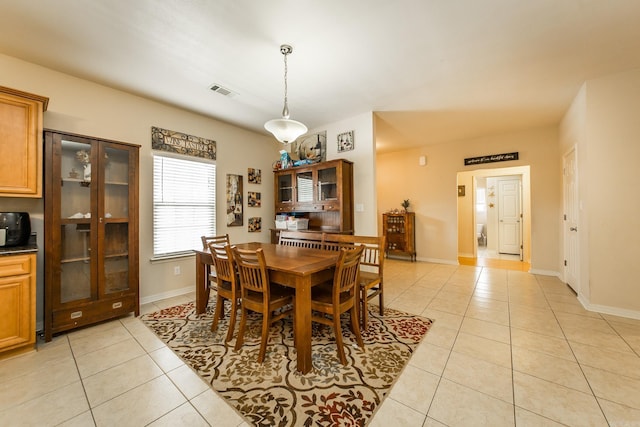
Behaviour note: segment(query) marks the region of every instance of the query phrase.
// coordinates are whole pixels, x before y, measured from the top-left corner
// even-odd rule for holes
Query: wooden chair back
[[[364,245],[364,249],[361,261],[361,266],[371,267],[379,276],[383,275],[385,240],[385,236],[353,236],[356,243]]]
[[[234,247],[232,250],[237,267],[242,290],[242,296],[249,292],[266,293],[268,296],[269,286],[269,281],[264,254],[262,249],[252,250],[245,250]]]
[[[364,245],[364,250],[362,254],[361,265],[371,267],[377,274],[382,275],[382,271],[384,263],[384,258],[385,236],[363,236],[339,234],[328,233],[324,233],[323,240],[325,250],[332,250],[336,251],[343,248],[348,249],[353,249],[358,245]]]
[[[218,244],[211,242],[208,246],[216,273],[211,282],[215,282],[216,298],[216,305],[211,329],[212,333],[216,331],[220,320],[224,315],[224,308],[225,300],[229,301],[231,306],[231,310],[228,329],[226,337],[227,342],[232,339],[236,320],[237,310],[240,300],[240,286],[230,245],[226,244]]]
[[[229,244],[221,244],[210,242],[208,244],[208,248],[211,254],[216,273],[216,279],[220,284],[220,281],[228,282],[235,285],[237,281],[235,271],[235,265],[231,248]]]
[[[279,244],[283,245],[306,248],[321,249],[323,248],[323,232],[316,232],[286,231],[280,231],[279,240]]]
[[[352,294],[355,299],[357,290],[360,264],[364,246],[360,245],[356,245],[354,249],[342,248],[336,266],[333,287],[333,295],[334,305],[340,305],[341,294],[347,293]]]
[[[209,244],[211,243],[221,245],[228,244],[226,245],[230,244],[229,235],[227,234],[223,234],[225,235],[213,236],[201,236],[202,246],[203,244],[203,250],[206,250],[205,251],[209,248]]]
[[[332,233],[323,233],[323,249],[335,251],[339,251],[343,248],[348,249],[354,249],[356,242],[353,235]]]

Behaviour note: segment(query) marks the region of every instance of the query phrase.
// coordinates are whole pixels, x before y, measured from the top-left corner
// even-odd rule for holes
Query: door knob
[[[570,231],[577,231],[577,227],[570,227]]]

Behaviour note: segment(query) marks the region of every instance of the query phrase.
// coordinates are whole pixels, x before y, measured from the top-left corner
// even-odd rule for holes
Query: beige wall
[[[457,264],[458,250],[458,212],[457,181],[458,173],[474,170],[496,169],[497,163],[471,167],[464,167],[464,158],[519,151],[519,160],[499,164],[505,167],[530,165],[531,211],[531,271],[558,275],[560,270],[559,253],[559,237],[561,210],[561,171],[557,128],[552,126],[524,131],[425,147],[379,155],[377,161],[378,214],[400,207],[401,200],[410,198],[411,208],[416,214],[416,246],[418,259],[430,261]],[[420,166],[418,160],[423,154],[427,159],[426,166]],[[468,234],[474,233],[470,224]]]
[[[640,318],[640,287],[638,280],[640,268],[637,261],[640,254],[637,244],[640,240],[640,199],[635,188],[640,178],[638,163],[640,156],[640,121],[637,116],[640,109],[640,70],[633,70],[588,81],[563,122],[563,148],[577,143],[579,156],[578,175],[580,190],[581,211],[579,228],[582,241],[586,239],[586,254],[581,251],[581,287],[584,291],[582,297],[588,306],[595,310]]]
[[[274,139],[195,114],[57,72],[0,54],[0,81],[5,86],[50,97],[49,107],[44,116],[44,124],[46,128],[132,143],[141,145],[140,160],[140,292],[142,301],[194,290],[194,257],[151,263],[152,251],[152,151],[150,147],[151,126],[157,126],[217,141],[217,196],[219,201],[224,201],[225,187],[225,175],[229,173],[243,175],[245,196],[248,190],[262,192],[262,208],[245,208],[245,226],[227,228],[224,221],[224,203],[218,203],[218,233],[229,233],[232,241],[246,241],[250,240],[269,241],[269,228],[274,227],[273,181],[272,164],[278,157],[279,144]],[[38,258],[38,318],[42,319],[43,265],[42,200],[0,199],[0,210],[25,210],[31,212],[40,250]],[[250,216],[262,216],[263,228],[262,233],[247,233],[247,221]],[[262,169],[262,185],[246,183],[248,167]],[[174,276],[174,266],[181,266],[182,275]]]
[[[373,115],[370,111],[338,122],[328,124],[310,132],[327,131],[327,160],[342,158],[352,161],[354,165],[354,205],[355,209],[354,216],[355,228],[354,232],[358,235],[377,235],[376,197],[375,178],[376,174],[375,161],[375,145],[373,135]],[[354,131],[354,150],[341,152],[337,152],[337,135],[349,131]]]

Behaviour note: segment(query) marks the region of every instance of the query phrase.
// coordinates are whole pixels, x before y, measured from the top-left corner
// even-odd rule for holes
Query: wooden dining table
[[[233,245],[241,249],[254,249],[262,248],[265,256],[270,281],[285,286],[295,288],[295,314],[294,330],[297,355],[297,369],[302,373],[308,373],[312,368],[311,339],[312,322],[311,317],[311,287],[332,279],[339,254],[338,252],[281,245],[269,243],[252,242]],[[212,262],[212,257],[208,251],[196,250],[196,310],[198,314],[205,312],[207,303],[206,297],[208,267]]]

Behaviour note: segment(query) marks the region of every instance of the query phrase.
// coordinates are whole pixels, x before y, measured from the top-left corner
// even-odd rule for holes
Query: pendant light
[[[307,132],[307,128],[303,123],[289,119],[290,116],[288,107],[287,88],[288,90],[287,81],[287,55],[292,54],[292,47],[289,45],[281,45],[280,50],[284,57],[284,106],[281,119],[275,119],[267,121],[264,126],[266,130],[273,134],[278,141],[285,144],[294,142],[298,137]]]

